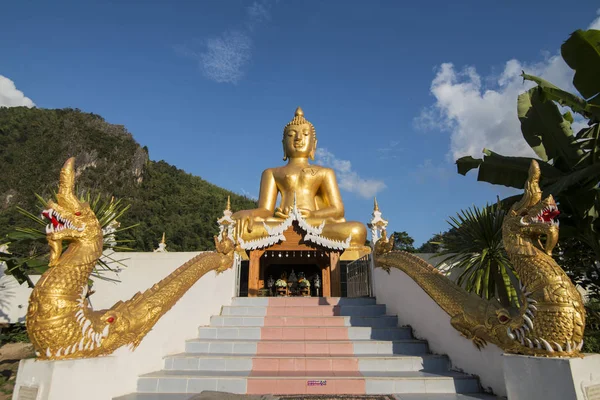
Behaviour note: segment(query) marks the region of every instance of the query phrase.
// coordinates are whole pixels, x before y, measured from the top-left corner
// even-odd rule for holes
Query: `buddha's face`
[[[285,130],[283,141],[284,155],[284,159],[288,158],[309,157],[314,160],[314,152],[316,148],[316,137],[312,134],[310,125],[306,124],[302,124],[300,125],[291,125]]]

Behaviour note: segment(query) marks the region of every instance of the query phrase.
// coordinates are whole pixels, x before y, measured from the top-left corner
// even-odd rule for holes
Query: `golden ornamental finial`
[[[230,211],[231,210],[230,197],[231,196],[228,196],[227,201],[226,211]]]
[[[374,197],[374,211],[380,211],[379,208],[378,203],[376,197]]]
[[[165,238],[165,232],[163,232],[161,243],[164,244],[166,243]]]
[[[302,117],[304,116],[303,109],[302,111],[301,107],[297,107],[296,111],[295,112],[295,116],[298,117]]]

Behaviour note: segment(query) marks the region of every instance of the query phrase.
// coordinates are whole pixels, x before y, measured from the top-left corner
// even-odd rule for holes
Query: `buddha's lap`
[[[329,239],[341,241],[345,241],[351,234],[351,244],[354,246],[363,246],[366,239],[367,233],[365,225],[359,222],[354,221],[334,222],[325,221],[322,233],[323,236]],[[253,240],[269,235],[264,225],[273,228],[283,223],[285,219],[269,218],[263,224],[259,222],[255,222],[251,233],[245,233],[242,238],[245,240]],[[310,225],[315,227],[319,227],[323,220],[309,218],[305,221]]]

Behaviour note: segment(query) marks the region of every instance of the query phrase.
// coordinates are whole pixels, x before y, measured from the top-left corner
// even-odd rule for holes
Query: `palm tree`
[[[510,280],[516,276],[504,248],[502,237],[502,226],[506,211],[500,202],[496,204],[480,209],[474,206],[458,213],[456,217],[450,217],[451,232],[443,236],[440,243],[444,249],[436,257],[446,256],[442,261],[452,263],[452,269],[456,268],[462,271],[456,282],[468,291],[473,292],[486,299],[496,298],[506,307],[517,303],[517,294]]]
[[[21,226],[15,227],[13,231],[7,234],[5,239],[0,238],[0,263],[6,263],[7,268],[5,273],[13,275],[20,284],[26,282],[30,288],[35,287],[29,275],[39,275],[44,273],[48,268],[49,249],[47,243],[45,228],[47,223],[42,217],[21,208],[17,206],[17,211],[31,220],[33,227],[25,227]],[[138,224],[120,228],[118,221],[130,207],[119,200],[102,198],[99,194],[94,196],[88,191],[80,196],[81,201],[88,202],[98,219],[104,234],[104,249],[111,249],[115,251],[127,251],[131,249],[123,244],[132,240],[116,240],[115,234],[131,229]],[[102,271],[113,270],[109,264],[114,263],[124,266],[121,262],[112,258],[110,254],[104,253],[100,258],[92,276],[103,280]],[[46,208],[47,201],[36,194],[39,209]],[[12,253],[7,252],[8,245],[17,250]]]

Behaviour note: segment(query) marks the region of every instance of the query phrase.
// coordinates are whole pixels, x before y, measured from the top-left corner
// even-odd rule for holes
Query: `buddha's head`
[[[284,161],[290,158],[309,157],[312,161],[314,158],[317,141],[315,128],[311,123],[304,118],[304,114],[301,108],[299,106],[295,113],[295,117],[285,126],[283,134],[283,141]]]

